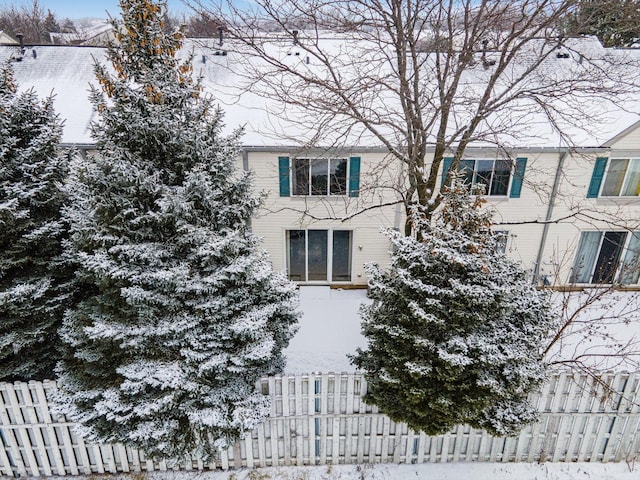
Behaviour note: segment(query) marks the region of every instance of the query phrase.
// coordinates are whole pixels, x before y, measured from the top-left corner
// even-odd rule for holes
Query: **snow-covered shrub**
[[[58,355],[59,344],[57,330],[61,323],[64,310],[69,304],[71,271],[62,260],[62,243],[68,232],[60,215],[66,197],[61,189],[68,167],[67,155],[59,149],[62,128],[60,121],[54,111],[52,97],[41,101],[33,91],[18,93],[18,87],[13,79],[13,70],[8,63],[0,69],[0,380],[7,381],[52,378]]]
[[[267,255],[258,251],[258,239],[250,233],[250,220],[260,202],[251,192],[250,175],[235,172],[239,132],[226,138],[222,134],[222,114],[192,78],[191,62],[176,58],[184,36],[162,33],[162,6],[150,0],[120,0],[124,20],[115,22],[118,44],[107,51],[115,73],[100,63],[94,68],[102,90],[94,90],[91,97],[100,119],[93,127],[98,153],[74,169],[69,189],[74,195],[68,214],[72,236],[70,252],[79,264],[78,279],[90,295],[66,315],[62,331],[66,354],[59,368],[59,407],[91,439],[140,447],[151,457],[178,458],[189,452],[206,459],[256,426],[268,412],[268,398],[255,390],[260,377],[277,373],[284,367],[283,351],[296,329],[296,287],[281,274],[274,273]]]
[[[394,420],[408,423],[411,428],[431,434],[444,433],[457,424],[468,424],[501,435],[512,434],[536,418],[536,413],[527,400],[528,394],[538,388],[545,378],[546,366],[542,358],[541,349],[553,322],[548,294],[530,284],[523,268],[499,250],[497,236],[491,233],[491,213],[480,208],[481,198],[471,199],[464,184],[456,179],[450,191],[445,194],[442,206],[431,221],[421,220],[417,211],[415,224],[420,226],[420,240],[393,232],[389,236],[394,247],[391,266],[385,271],[376,265],[368,265],[370,291],[374,303],[361,309],[362,327],[369,346],[354,357],[355,365],[364,370],[369,386],[366,400],[376,405]]]

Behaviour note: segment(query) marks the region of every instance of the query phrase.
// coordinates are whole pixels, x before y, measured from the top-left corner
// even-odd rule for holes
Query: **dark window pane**
[[[311,184],[312,188],[311,195],[327,195],[328,191],[328,159],[314,159],[311,163]]]
[[[467,185],[470,191],[473,183],[474,170],[475,164],[475,160],[461,160],[459,166],[459,172],[461,172],[461,179],[463,183]]]
[[[507,195],[511,169],[511,162],[507,160],[496,160],[494,170],[494,174],[489,193],[491,195]]]
[[[332,159],[330,165],[331,182],[330,191],[331,195],[342,195],[346,194],[347,168],[347,159]]]
[[[294,195],[309,195],[309,159],[294,159],[293,166],[293,189]]]
[[[618,196],[621,190],[625,174],[629,161],[628,159],[612,159],[610,163],[609,169],[606,175],[601,195],[604,196]]]
[[[320,280],[327,281],[327,258],[328,232],[325,230],[308,230],[308,281]]]
[[[288,243],[288,265],[289,279],[296,281],[306,281],[306,269],[305,252],[306,248],[305,243],[305,230],[293,230],[291,231],[287,231]]]
[[[332,281],[351,281],[351,253],[352,249],[351,240],[351,231],[333,231],[333,248],[332,271]]]
[[[491,160],[476,160],[476,174],[474,182],[474,188],[477,184],[478,190],[472,193],[487,194],[490,190],[491,182],[494,162]]]
[[[612,283],[616,271],[618,267],[622,249],[626,238],[626,232],[606,232],[602,244],[594,272],[592,283]]]

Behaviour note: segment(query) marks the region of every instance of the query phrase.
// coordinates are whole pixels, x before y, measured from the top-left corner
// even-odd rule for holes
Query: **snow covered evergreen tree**
[[[294,284],[272,270],[269,259],[257,249],[258,240],[250,233],[250,219],[260,201],[252,195],[249,175],[236,172],[237,134],[222,136],[222,115],[193,79],[191,63],[176,57],[184,39],[181,33],[163,34],[163,5],[151,0],[121,0],[122,20],[113,21],[119,45],[107,49],[113,71],[100,64],[94,67],[101,89],[92,91],[92,100],[101,120],[92,128],[98,151],[88,162],[73,169],[71,184],[73,208],[68,210],[71,227],[71,254],[79,261],[78,279],[91,294],[66,316],[61,333],[67,349],[59,368],[59,409],[81,425],[81,431],[91,439],[140,447],[150,456],[172,459],[191,453],[205,459],[255,427],[268,412],[268,398],[255,391],[258,378],[280,372],[284,365],[283,351],[295,331],[297,322],[297,294]]]
[[[33,91],[18,93],[11,66],[6,63],[0,70],[0,379],[5,381],[52,378],[59,353],[58,349],[57,330],[61,323],[63,312],[69,302],[69,284],[72,274],[61,260],[62,246],[67,230],[61,218],[61,210],[66,198],[61,188],[67,171],[67,158],[59,149],[62,126],[54,111],[52,97],[41,101]]]
[[[415,222],[420,226],[422,241],[389,232],[394,248],[390,267],[387,272],[375,265],[368,265],[369,282],[373,304],[361,308],[363,331],[369,346],[354,357],[354,363],[364,371],[369,385],[367,401],[376,405],[393,420],[407,423],[412,428],[431,435],[443,433],[458,424],[467,424],[500,435],[511,435],[536,418],[536,413],[527,400],[527,395],[539,387],[545,378],[546,366],[540,353],[553,321],[548,295],[529,284],[523,268],[499,251],[497,237],[491,233],[491,213],[480,208],[480,198],[471,199],[465,185],[458,179],[444,198],[442,207],[431,222],[421,221],[417,212]]]

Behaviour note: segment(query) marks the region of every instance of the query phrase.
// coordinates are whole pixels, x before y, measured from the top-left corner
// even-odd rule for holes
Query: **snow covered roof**
[[[239,46],[227,42],[220,48],[217,39],[205,40],[188,39],[183,50],[184,54],[193,53],[194,73],[202,76],[205,91],[211,94],[224,110],[229,131],[245,125],[244,145],[261,147],[294,146],[308,143],[311,132],[303,120],[309,119],[313,112],[283,104],[275,99],[261,93],[257,85],[248,84],[242,75],[246,65],[257,66]],[[10,46],[0,46],[0,62],[11,58],[16,80],[22,90],[33,88],[41,97],[54,95],[55,108],[65,122],[63,137],[65,143],[92,144],[89,128],[90,122],[96,119],[88,98],[89,85],[95,82],[93,67],[94,61],[105,62],[105,48],[74,46],[31,46],[22,58],[18,48]],[[587,119],[575,118],[575,125],[563,125],[563,129],[574,137],[574,144],[584,147],[599,147],[640,120],[640,99],[629,99],[625,109],[621,109],[601,98],[595,99],[585,97],[577,100],[584,102],[585,109],[594,112],[594,117]],[[530,148],[561,147],[566,143],[542,114],[532,115],[530,107],[515,103],[512,117],[522,124],[516,132],[504,135],[504,142],[511,145]],[[614,55],[629,56],[640,61],[640,51],[604,49],[595,39],[583,38],[569,45],[569,58],[550,57],[537,74],[562,76],[580,68],[583,56]],[[322,75],[322,67],[301,50],[294,47],[290,39],[283,38],[266,46],[295,68],[306,69]],[[348,38],[333,35],[322,40],[322,48],[329,52],[345,53],[345,61],[353,58],[348,52],[357,46]],[[354,129],[342,140],[346,146],[375,147],[380,143],[362,130]],[[469,95],[473,95],[486,73],[479,67],[463,79]],[[527,59],[525,54],[508,75],[516,75],[526,68]],[[380,95],[378,108],[391,108],[393,100]],[[599,120],[596,128],[585,130],[580,123],[592,123],[596,115]],[[501,119],[499,115],[490,119],[491,127],[500,126]],[[572,108],[561,97],[558,101],[559,108]],[[351,74],[354,79],[361,73],[353,68]],[[529,82],[536,82],[536,77],[532,76]]]
[[[19,45],[19,42],[11,36],[2,30],[0,30],[0,45]]]

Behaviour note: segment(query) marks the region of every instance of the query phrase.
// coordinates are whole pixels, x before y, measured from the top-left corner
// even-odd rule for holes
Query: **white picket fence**
[[[258,386],[273,398],[271,415],[261,426],[209,464],[188,458],[180,465],[170,467],[179,470],[350,463],[496,462],[593,461],[600,462],[630,460],[640,456],[640,373],[618,373],[605,376],[596,381],[585,376],[558,372],[533,399],[541,413],[540,421],[512,438],[497,438],[466,426],[458,426],[447,434],[433,437],[412,432],[403,424],[396,424],[362,401],[367,384],[360,374],[319,374],[265,378]],[[39,476],[167,470],[167,463],[146,460],[142,452],[120,445],[98,445],[85,443],[74,431],[74,425],[63,418],[52,418],[47,402],[47,393],[56,388],[54,382],[0,383],[0,438],[0,474],[8,476]]]

